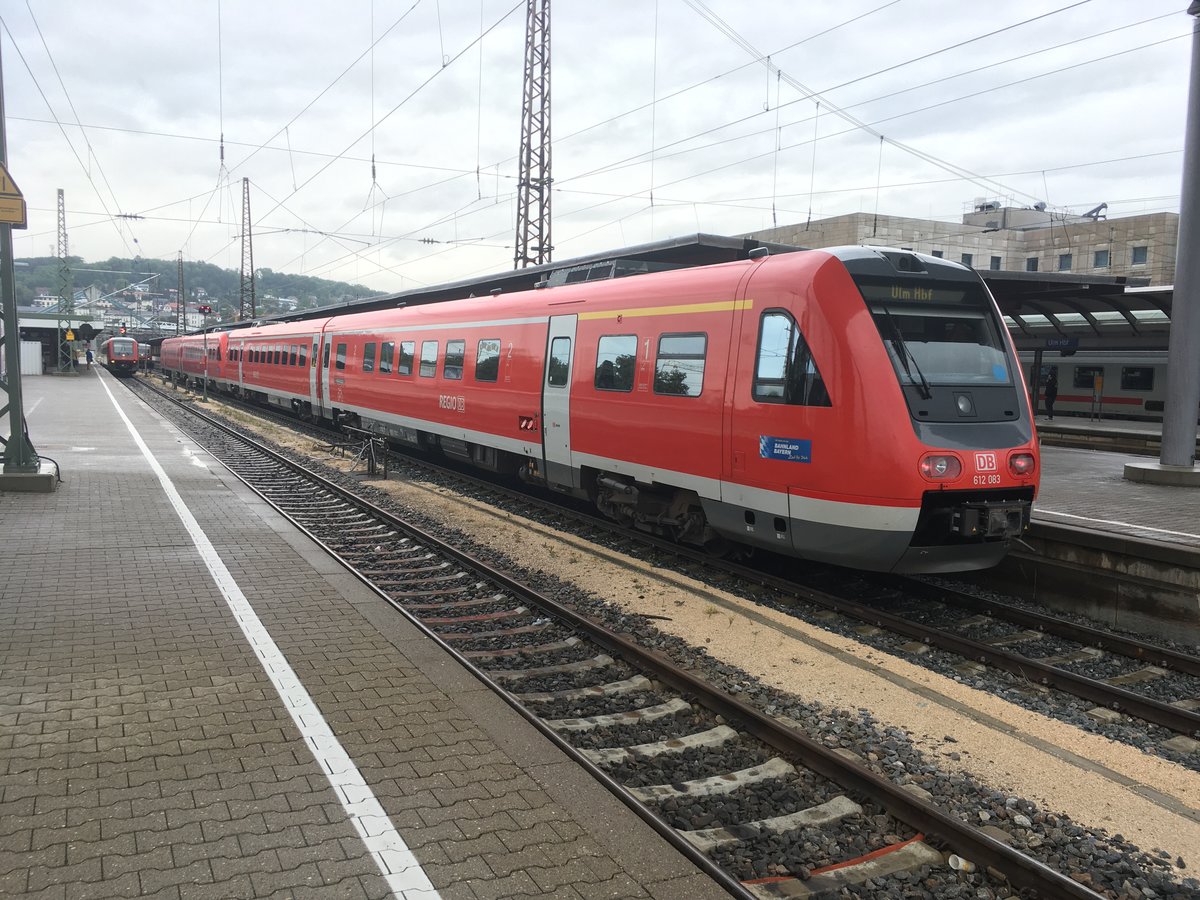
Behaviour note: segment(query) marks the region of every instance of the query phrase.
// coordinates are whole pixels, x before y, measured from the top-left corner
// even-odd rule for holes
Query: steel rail
[[[1200,712],[1178,707],[1005,650],[929,626],[921,625],[847,598],[748,568],[645,533],[622,528],[609,521],[501,487],[474,476],[421,460],[421,464],[453,476],[558,512],[566,512],[589,524],[779,591],[815,604],[906,635],[942,649],[1046,685],[1181,734],[1192,735],[1200,732]],[[1144,647],[1170,659],[1179,658],[1180,671],[1200,675],[1200,659],[1147,645],[1091,628],[1096,640],[1109,644],[1115,649],[1120,645],[1130,647],[1133,658],[1139,658],[1137,648]],[[1068,630],[1071,624],[1029,612],[1031,627],[1039,628],[1038,618]],[[176,398],[160,391],[163,396],[175,402]],[[915,581],[909,582],[927,588],[932,587]]]
[[[916,830],[943,839],[957,854],[1002,872],[1012,885],[1050,896],[1097,900],[1102,896],[1071,878],[1018,851],[870,771],[865,765],[853,762],[675,665],[662,654],[645,648],[585,616],[542,595],[521,582],[330,481],[310,469],[192,408],[191,413],[368,512],[419,542],[427,544],[588,635],[590,639],[652,673],[682,693],[700,697],[705,707],[742,722],[747,731],[779,750],[793,755],[818,773],[851,790],[860,791]],[[673,828],[634,798],[523,707],[504,690],[370,582],[301,525],[281,510],[289,519],[434,640],[543,733],[584,767],[669,842],[734,896],[753,897],[741,883],[716,866]],[[244,482],[270,503],[266,495]]]
[[[1029,610],[1022,609],[941,586],[903,578],[904,589],[938,601],[987,614],[993,614],[999,618],[1084,644],[1112,651],[1120,655],[1189,675],[1200,676],[1200,657],[1151,644]]]

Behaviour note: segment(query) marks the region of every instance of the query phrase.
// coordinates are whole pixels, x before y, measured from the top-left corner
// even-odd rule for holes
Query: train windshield
[[[134,341],[130,339],[114,338],[110,344],[111,352],[121,354],[133,354],[135,345]]]
[[[936,385],[1011,385],[1012,377],[1003,337],[997,326],[988,298],[981,285],[947,285],[925,288],[910,286],[860,285],[876,325],[901,383],[915,385],[925,397]]]

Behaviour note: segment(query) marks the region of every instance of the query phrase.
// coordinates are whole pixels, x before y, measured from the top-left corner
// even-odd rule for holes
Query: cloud
[[[1102,201],[1127,212],[1177,210],[1192,21],[1176,2],[1101,0],[1056,13],[1031,0],[1008,3],[984,16],[975,6],[928,1],[756,2],[751,16],[734,0],[615,1],[604,4],[557,4],[552,13],[553,232],[557,259],[698,230],[725,233],[862,209],[955,221],[973,197],[991,193],[1083,209]],[[17,255],[44,255],[56,239],[55,190],[65,189],[72,252],[90,259],[134,255],[189,258],[239,266],[242,178],[250,181],[256,263],[279,270],[359,281],[382,292],[510,268],[512,257],[524,46],[524,5],[514,0],[414,0],[398,5],[359,0],[335,8],[313,1],[198,4],[32,0],[49,57],[27,8],[5,11],[4,65],[10,170],[30,204],[30,229],[15,236]],[[870,129],[839,119],[835,105]],[[88,131],[76,128],[67,95]]]

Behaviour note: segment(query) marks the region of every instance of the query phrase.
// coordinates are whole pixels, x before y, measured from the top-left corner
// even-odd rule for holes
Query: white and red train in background
[[[1058,387],[1055,414],[1061,414],[1159,421],[1163,420],[1167,391],[1167,350],[1090,350],[1082,349],[1068,356],[1044,353],[1038,383],[1038,395],[1042,399],[1046,379],[1052,369],[1057,373]],[[1033,353],[1022,351],[1020,355],[1027,385],[1033,364]],[[1038,407],[1045,412],[1043,399]]]
[[[1019,365],[996,305],[979,276],[965,266],[904,251],[851,247],[790,253],[617,279],[190,335],[163,341],[160,363],[166,377],[197,381],[312,418],[348,424],[588,498],[613,519],[699,545],[733,541],[823,562],[883,571],[930,572],[977,569],[995,564],[1027,526],[1039,479],[1038,444]]]

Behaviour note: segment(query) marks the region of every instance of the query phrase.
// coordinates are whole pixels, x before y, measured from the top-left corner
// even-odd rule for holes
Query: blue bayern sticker
[[[1001,364],[994,364],[992,371],[994,379],[1001,382],[1007,381],[1007,368]]]
[[[759,443],[760,447],[760,457],[767,459],[775,459],[793,462],[810,463],[811,457],[812,441],[805,439],[785,438],[760,435]]]

